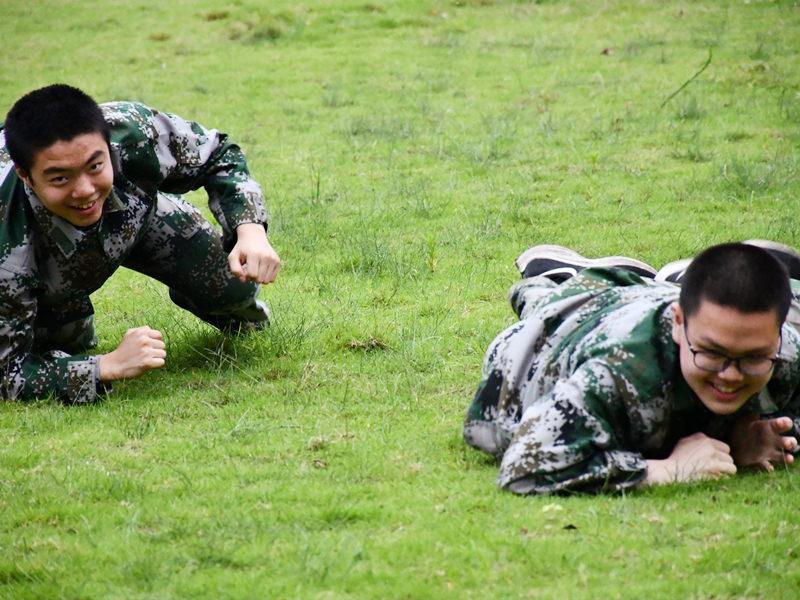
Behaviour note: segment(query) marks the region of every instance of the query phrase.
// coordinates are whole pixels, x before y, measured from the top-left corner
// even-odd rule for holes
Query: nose
[[[95,193],[95,187],[93,181],[86,175],[80,175],[75,182],[71,194],[74,199],[82,199],[87,198]]]
[[[744,378],[744,374],[740,370],[737,363],[732,361],[724,370],[717,373],[717,376],[721,379],[727,381],[740,381]]]

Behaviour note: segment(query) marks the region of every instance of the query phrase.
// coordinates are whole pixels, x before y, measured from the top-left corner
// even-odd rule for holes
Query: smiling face
[[[44,206],[52,212],[78,227],[86,227],[94,224],[102,217],[103,205],[111,190],[114,178],[108,145],[101,133],[90,133],[77,136],[69,141],[59,141],[37,153],[29,175],[17,168],[17,172],[28,187],[32,188]]]
[[[731,358],[754,357],[775,357],[780,347],[780,328],[776,312],[742,313],[733,308],[719,305],[703,300],[696,311],[686,321],[681,307],[675,302],[672,336],[679,349],[681,371],[687,383],[707,408],[717,414],[730,414],[735,412],[753,395],[767,384],[772,375],[772,370],[762,375],[747,375],[739,371],[737,365],[731,362],[724,371],[716,373],[705,371],[696,366],[689,344],[697,351],[715,352]]]

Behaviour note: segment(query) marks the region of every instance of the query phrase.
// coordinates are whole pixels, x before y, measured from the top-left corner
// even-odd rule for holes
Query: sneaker
[[[759,247],[767,250],[774,256],[784,264],[790,277],[797,280],[800,279],[800,253],[792,247],[776,242],[765,240],[748,240],[742,243]]]
[[[259,331],[270,325],[270,318],[269,311],[264,304],[263,309],[266,313],[267,318],[260,321],[246,320],[230,315],[214,315],[201,313],[194,303],[189,300],[185,295],[172,288],[169,288],[169,297],[176,305],[190,312],[207,323],[217,328],[224,334],[232,336],[246,335],[253,332]]]
[[[224,323],[213,322],[209,320],[208,322],[218,328],[222,333],[233,337],[242,336],[262,330],[270,325],[269,320],[261,321],[235,321],[231,320]]]
[[[653,279],[658,282],[662,282],[679,283],[686,270],[693,259],[683,259],[671,262],[661,268]]]
[[[645,263],[627,257],[613,256],[596,259],[588,259],[574,251],[559,245],[539,245],[526,250],[516,259],[515,264],[523,277],[545,276],[554,281],[560,283],[574,276],[583,269],[595,267],[616,267],[630,271],[640,276],[653,278],[657,271]]]
[[[758,247],[765,249],[783,263],[792,279],[800,279],[800,254],[794,249],[789,246],[780,243],[767,240],[748,240],[742,243]],[[693,259],[683,259],[669,263],[660,269],[655,277],[655,281],[664,282],[679,283],[685,271]]]

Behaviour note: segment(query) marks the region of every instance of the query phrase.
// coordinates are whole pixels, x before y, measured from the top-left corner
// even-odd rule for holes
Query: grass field
[[[796,599],[800,593],[800,481],[796,469],[598,497],[516,497],[495,489],[496,464],[463,444],[459,430],[489,341],[514,319],[506,300],[516,254],[536,243],[562,243],[590,256],[623,253],[659,266],[721,241],[766,237],[800,247],[800,6],[793,2],[601,2],[333,0],[296,4],[288,1],[0,0],[0,114],[26,91],[57,81],[80,86],[100,101],[134,99],[226,131],[241,144],[268,198],[271,241],[284,261],[278,281],[262,291],[275,316],[270,330],[232,341],[170,304],[164,286],[122,270],[94,297],[102,353],[112,350],[128,327],[146,324],[165,332],[168,366],[139,380],[115,385],[115,393],[97,405],[68,407],[51,400],[0,404],[0,598],[231,598],[591,598]],[[189,198],[203,208],[206,199],[199,192]]]

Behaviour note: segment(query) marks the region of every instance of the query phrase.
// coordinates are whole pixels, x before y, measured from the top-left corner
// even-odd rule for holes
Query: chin
[[[710,397],[699,396],[702,402],[712,413],[720,415],[729,415],[734,413],[740,409],[745,404],[747,397],[737,399],[730,401],[722,401],[712,396]]]

